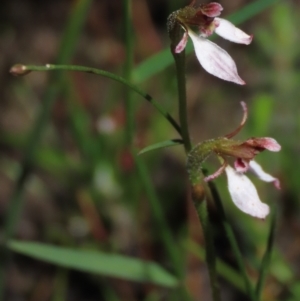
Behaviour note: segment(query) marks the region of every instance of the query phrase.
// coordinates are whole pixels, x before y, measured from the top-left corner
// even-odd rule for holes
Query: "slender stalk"
[[[276,219],[277,213],[275,208],[272,213],[271,218],[270,229],[268,238],[267,247],[264,256],[262,260],[259,276],[259,278],[257,282],[256,289],[255,294],[256,292],[256,301],[257,301],[261,300],[261,296],[263,288],[269,267],[271,259],[275,236],[276,223]]]
[[[210,278],[211,287],[213,299],[215,301],[219,301],[221,300],[219,287],[217,279],[216,261],[215,246],[214,248],[213,233],[212,226],[209,219],[209,214],[207,209],[206,190],[205,184],[202,180],[203,178],[202,176],[199,182],[199,176],[195,180],[190,177],[190,179],[192,186],[192,199],[200,221],[202,226],[203,231],[205,240],[205,256]]]
[[[29,65],[22,65],[18,64],[13,66],[10,70],[11,73],[15,75],[24,75],[32,71],[50,71],[57,70],[72,71],[76,71],[90,73],[97,75],[104,76],[111,79],[119,82],[125,85],[130,88],[149,102],[160,112],[160,114],[164,116],[178,133],[181,136],[181,128],[172,116],[168,112],[164,110],[162,106],[157,102],[148,94],[140,89],[135,85],[131,83],[123,78],[115,75],[115,74],[102,70],[94,68],[84,66],[68,65],[56,65],[48,64],[43,66]]]
[[[194,177],[190,175],[190,180],[192,188],[192,197],[199,219],[201,223],[205,239],[206,261],[208,268],[212,292],[213,301],[221,301],[219,286],[217,281],[216,258],[214,246],[212,226],[210,222],[207,207],[206,192],[207,186],[203,179],[205,177],[201,174]],[[182,137],[186,153],[188,154],[191,150],[191,144],[188,127],[187,112],[186,89],[185,66],[185,51],[176,54],[174,50],[180,39],[181,28],[174,26],[170,35],[172,40],[171,47],[171,51],[175,61],[178,90],[179,108],[179,115]]]
[[[125,40],[126,56],[124,70],[124,79],[131,83],[132,80],[133,58],[133,41],[132,34],[133,30],[132,21],[132,15],[131,11],[132,5],[131,0],[124,0],[123,2],[124,10],[123,8],[124,16],[124,22]],[[127,145],[131,145],[133,140],[134,134],[134,109],[132,99],[132,92],[129,88],[124,91],[125,105],[126,122],[125,129],[125,137]]]
[[[182,134],[182,136],[186,153],[188,153],[191,149],[191,144],[188,127],[187,114],[186,88],[185,69],[185,50],[180,53],[175,53],[172,51],[175,62],[178,89],[179,107],[179,115],[180,123]]]
[[[159,229],[158,234],[165,245],[165,248],[172,263],[174,267],[175,273],[182,278],[183,274],[183,271],[181,267],[181,258],[180,254],[179,249],[175,247],[175,243],[172,236],[165,218],[163,210],[157,195],[153,186],[150,179],[149,174],[145,165],[138,155],[136,155],[134,151],[132,151],[137,167],[137,169],[141,183],[144,187],[147,196],[154,216],[157,229]]]

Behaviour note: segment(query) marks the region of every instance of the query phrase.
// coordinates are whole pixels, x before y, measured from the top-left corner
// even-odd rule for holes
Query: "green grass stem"
[[[260,301],[263,288],[267,275],[269,268],[273,249],[275,236],[276,222],[277,213],[276,215],[276,209],[274,209],[272,214],[271,216],[270,227],[267,244],[266,250],[264,255],[262,261],[260,269],[259,276],[256,287],[256,292],[255,290],[256,296],[256,301]]]
[[[164,110],[162,106],[157,102],[147,93],[141,90],[135,85],[129,82],[123,78],[112,73],[102,70],[90,67],[73,65],[56,65],[48,64],[44,66],[28,65],[16,65],[11,68],[11,73],[18,75],[15,71],[15,69],[21,69],[25,73],[32,71],[52,71],[57,70],[72,71],[76,71],[90,73],[97,75],[103,76],[119,82],[127,86],[153,105],[169,122],[178,133],[181,137],[181,129],[176,121],[168,112]]]

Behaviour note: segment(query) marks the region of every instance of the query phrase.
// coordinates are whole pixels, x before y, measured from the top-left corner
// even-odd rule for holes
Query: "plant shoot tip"
[[[27,69],[25,65],[19,64],[15,64],[14,67],[13,65],[9,71],[12,75],[16,76],[20,76],[25,75],[31,72],[31,71]]]

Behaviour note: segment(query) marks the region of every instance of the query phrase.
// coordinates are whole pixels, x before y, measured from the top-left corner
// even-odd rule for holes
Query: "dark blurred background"
[[[138,179],[136,165],[124,141],[124,87],[106,78],[88,74],[67,72],[64,77],[64,93],[59,94],[51,111],[51,117],[34,153],[32,171],[27,178],[23,197],[24,203],[14,237],[22,240],[37,241],[77,248],[82,247],[125,254],[155,261],[172,270],[172,266],[159,238],[157,225],[145,191]],[[279,192],[271,185],[254,180],[262,200],[279,209],[275,247],[269,275],[262,300],[299,300],[300,247],[299,192],[300,115],[299,102],[300,62],[299,33],[300,19],[300,2],[285,0],[276,3],[239,26],[244,31],[255,36],[250,46],[233,44],[219,38],[215,42],[228,51],[236,61],[240,75],[248,84],[241,87],[214,78],[205,72],[191,53],[187,60],[187,79],[189,124],[193,143],[223,135],[236,128],[242,118],[241,99],[248,104],[249,114],[248,122],[238,138],[273,136],[283,147],[279,154],[262,153],[258,158],[265,170],[280,179],[282,188]],[[63,32],[76,1],[2,0],[0,15],[0,224],[3,225],[28,143],[29,134],[43,105],[43,100],[52,75],[47,72],[34,72],[18,79],[9,74],[10,67],[16,63],[39,65],[56,62]],[[58,267],[19,255],[13,255],[6,266],[5,289],[6,300],[111,300],[106,287],[112,288],[117,300],[170,300],[170,291],[158,287],[91,275]],[[145,154],[142,158],[150,172],[151,180],[163,208],[167,224],[176,240],[181,244],[188,236],[203,245],[201,229],[189,197],[183,148],[177,147]],[[120,0],[94,0],[70,61],[74,64],[94,67],[122,75],[125,57],[123,7]],[[134,66],[169,46],[165,20],[171,12],[189,3],[183,0],[133,0]],[[224,175],[215,181],[251,274],[255,278],[266,242],[269,221],[259,221],[245,215],[234,207],[226,190],[226,180]],[[134,94],[135,122],[134,146],[140,149],[152,143],[178,137],[165,120],[146,102]],[[175,67],[171,66],[139,85],[177,118],[176,80],[174,74]],[[186,264],[186,284],[194,300],[211,300],[205,264],[200,260],[189,255]],[[218,256],[234,268],[236,264],[216,214],[213,218],[216,226],[216,243]],[[224,278],[221,282],[224,300],[248,300]],[[224,9],[222,18],[240,10],[252,1],[220,1]],[[213,160],[205,166],[212,172],[219,167]]]

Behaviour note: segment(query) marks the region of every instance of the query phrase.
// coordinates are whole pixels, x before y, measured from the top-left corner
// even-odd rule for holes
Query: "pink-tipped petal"
[[[275,139],[268,137],[264,137],[262,138],[257,138],[255,139],[257,144],[258,145],[263,148],[273,152],[277,152],[281,150],[281,146],[280,145]]]
[[[245,213],[257,218],[264,219],[269,213],[269,206],[261,202],[256,189],[252,182],[243,174],[239,173],[229,166],[227,166],[225,170],[227,175],[228,181],[228,186],[229,192],[234,203],[239,209]]]
[[[180,53],[185,49],[188,39],[188,34],[189,33],[185,32],[182,38],[178,44],[175,49],[175,53]]]
[[[191,30],[189,30],[188,33],[192,40],[194,45],[194,47],[198,60],[204,69],[209,73],[224,80],[233,82],[237,84],[244,85],[245,83],[238,74],[236,64],[228,53],[217,45],[206,39],[198,36]]]
[[[278,189],[280,189],[280,181],[276,178],[265,172],[260,165],[256,162],[252,160],[252,161],[249,162],[249,170],[254,174],[261,180],[267,182],[273,182],[274,186]]]
[[[224,19],[220,18],[215,18],[214,22],[217,22],[218,26],[215,28],[215,32],[220,36],[232,42],[249,45],[253,39],[253,35],[249,35],[233,25],[232,23]]]
[[[220,4],[215,2],[212,2],[201,6],[201,7],[200,11],[203,12],[201,13],[209,17],[216,17],[220,15],[223,8]]]

